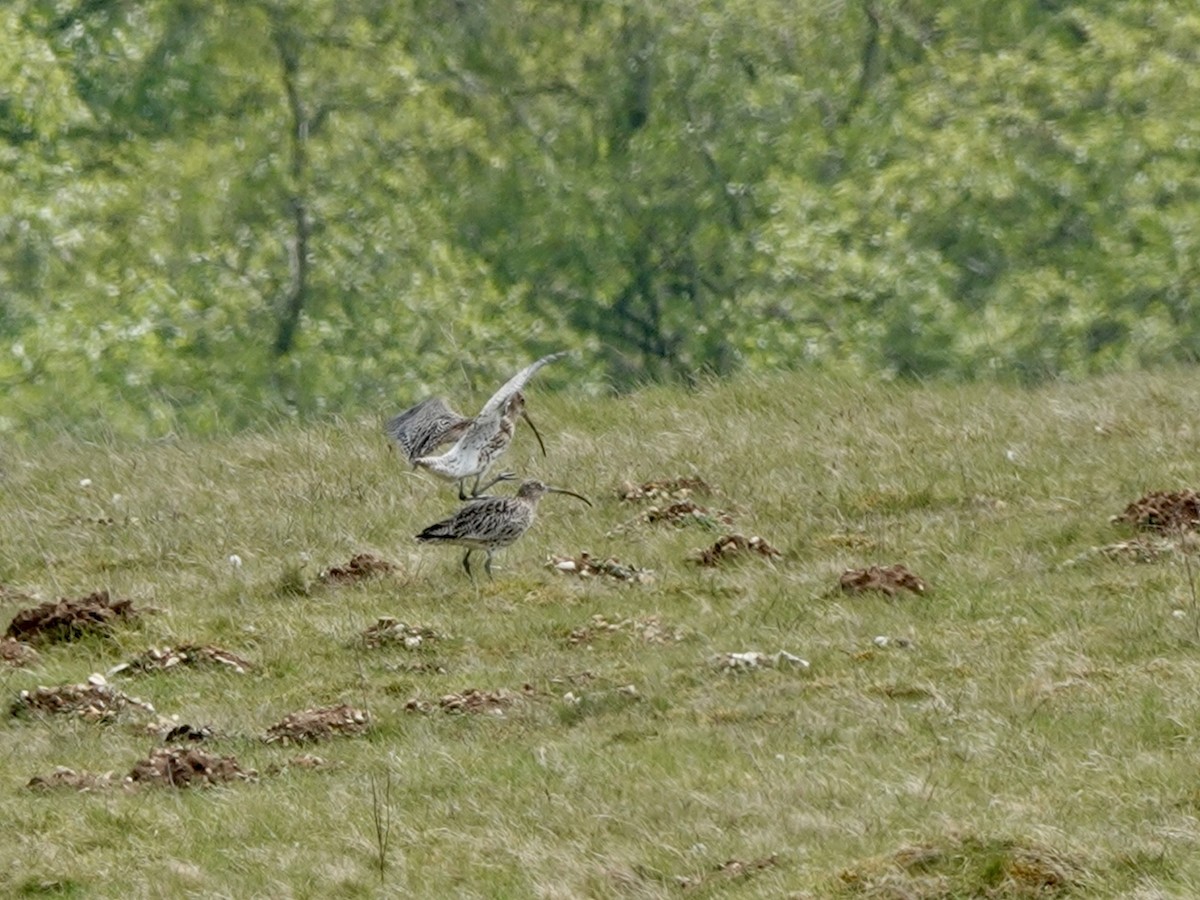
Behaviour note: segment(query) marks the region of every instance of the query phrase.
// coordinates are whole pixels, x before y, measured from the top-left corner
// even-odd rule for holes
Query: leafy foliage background
[[[430,390],[487,386],[545,350],[580,349],[572,368],[545,374],[603,392],[653,380],[805,366],[902,377],[1047,379],[1200,357],[1200,117],[1200,12],[1165,1],[975,3],[971,2],[716,0],[598,3],[335,0],[15,0],[0,10],[0,431],[18,433],[47,428],[139,434],[238,428],[287,416],[390,411]]]

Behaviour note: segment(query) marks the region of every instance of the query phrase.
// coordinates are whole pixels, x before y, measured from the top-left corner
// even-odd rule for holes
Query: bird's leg
[[[458,481],[458,492],[460,500],[466,502],[469,498],[464,491],[465,479]]]
[[[480,488],[479,486],[482,473],[476,475],[473,487],[469,498],[477,498],[480,494]]]
[[[471,549],[468,549],[465,554],[463,560],[463,567],[466,572],[468,576],[473,578],[470,567],[469,562],[469,558],[472,551]]]
[[[484,565],[485,571],[490,579],[494,578],[492,570],[492,550],[488,549],[486,552],[485,563]]]
[[[477,487],[477,491],[473,496],[479,497],[479,491],[484,491],[490,488],[497,483],[504,481],[509,481],[517,479],[516,473],[510,471],[504,472],[494,478],[486,484],[481,487]]]

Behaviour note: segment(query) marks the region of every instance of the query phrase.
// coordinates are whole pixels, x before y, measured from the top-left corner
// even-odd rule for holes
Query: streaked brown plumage
[[[440,455],[425,455],[412,458],[413,465],[423,467],[440,478],[459,483],[460,499],[466,499],[463,489],[465,479],[474,478],[473,497],[498,480],[506,480],[514,476],[508,473],[480,488],[480,481],[494,462],[509,448],[515,428],[515,420],[519,415],[529,421],[541,445],[541,438],[525,410],[524,386],[541,367],[565,355],[560,352],[543,357],[525,368],[508,380],[491,398],[451,447]]]
[[[455,411],[441,398],[434,397],[426,399],[391,419],[384,425],[387,435],[401,448],[410,464],[416,459],[427,455],[443,444],[456,441],[465,433],[472,420]]]
[[[418,541],[441,543],[467,547],[462,564],[467,573],[471,575],[469,559],[473,550],[484,550],[486,554],[484,569],[491,578],[492,553],[517,541],[533,524],[538,503],[546,493],[561,493],[576,497],[591,505],[590,500],[572,491],[546,485],[538,480],[527,480],[520,485],[516,495],[507,497],[481,497],[470,501],[450,517],[428,527],[415,537]]]

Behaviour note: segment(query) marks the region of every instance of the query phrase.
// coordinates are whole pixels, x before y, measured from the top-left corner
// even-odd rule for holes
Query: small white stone
[[[1017,461],[1018,457],[1017,452],[1012,449],[1007,449],[1005,452],[1005,456],[1008,461],[1014,463]]]
[[[889,643],[889,637],[882,635],[874,637],[873,642],[877,647],[886,647]]]
[[[410,635],[405,638],[404,643],[407,649],[414,649],[422,645],[422,637],[418,635]]]
[[[93,673],[87,678],[88,684],[95,686],[103,686],[107,684],[105,677],[99,673]]]
[[[1177,619],[1182,619],[1186,617],[1186,612],[1181,609],[1177,609],[1172,612],[1172,616]]]
[[[638,691],[635,685],[631,684],[627,684],[618,689],[619,692],[628,696],[638,696]]]
[[[90,478],[81,478],[78,485],[82,488],[87,488],[91,486],[93,482]]]
[[[565,703],[572,706],[577,705],[581,702],[581,698],[576,695],[571,691],[566,692],[562,698]]]
[[[228,557],[228,561],[231,566],[235,568],[239,568],[242,566],[243,562],[240,556],[236,554],[232,554]]]

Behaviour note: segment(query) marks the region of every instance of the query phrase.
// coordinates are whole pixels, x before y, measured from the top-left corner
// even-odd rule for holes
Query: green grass
[[[4,710],[21,689],[81,681],[156,645],[213,642],[256,663],[249,675],[213,668],[112,678],[113,684],[182,721],[221,732],[206,748],[259,770],[259,781],[209,789],[33,793],[25,783],[58,767],[127,773],[157,742],[133,721],[103,725],[62,718],[9,718],[0,723],[0,895],[107,897],[716,897],[1200,896],[1200,690],[1200,616],[1194,592],[1200,559],[1118,562],[1087,551],[1132,536],[1108,518],[1148,490],[1200,487],[1200,371],[1186,370],[1024,390],[993,385],[906,387],[795,377],[738,380],[693,392],[657,387],[617,401],[529,393],[549,456],[521,429],[506,465],[591,496],[594,508],[551,494],[530,534],[496,558],[496,580],[468,581],[457,549],[417,545],[411,536],[455,507],[453,491],[403,467],[368,420],[209,440],[94,445],[63,439],[6,448],[0,464],[0,618],[38,601],[105,590],[158,611],[105,637],[43,647],[35,667],[0,671]],[[646,507],[616,499],[621,482],[697,474],[717,489],[697,501],[735,514],[734,531],[760,535],[785,552],[774,564],[755,558],[703,570],[685,559],[720,531],[626,524]],[[260,740],[268,727],[297,709],[342,702],[368,709],[371,732],[298,749]],[[903,563],[931,584],[927,596],[845,595],[836,589],[841,572],[875,563]],[[650,584],[572,579],[543,567],[548,555],[585,551],[655,570]],[[515,696],[503,715],[408,711],[406,704],[472,688]],[[418,648],[364,648],[359,634],[385,614],[445,635]],[[322,586],[318,573],[362,551],[398,564],[398,572],[353,586]],[[812,665],[731,673],[711,665],[716,654],[746,650],[794,652]],[[632,625],[572,642],[595,614],[613,622],[657,616],[672,639],[647,642]],[[325,768],[279,767],[303,751],[325,758]],[[875,646],[875,636],[909,639],[911,646]]]

